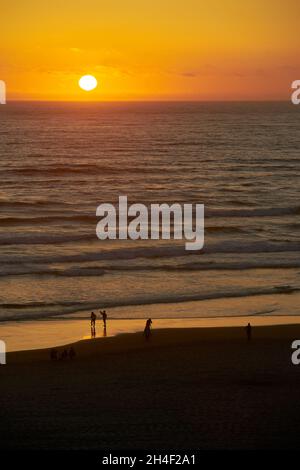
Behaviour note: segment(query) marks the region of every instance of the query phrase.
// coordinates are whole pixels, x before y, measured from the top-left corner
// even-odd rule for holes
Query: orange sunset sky
[[[300,5],[299,0],[184,0],[65,0],[48,2],[41,0],[15,0],[1,3],[0,50],[0,79],[6,80],[8,99],[67,100],[248,100],[288,100],[291,94],[290,87],[292,81],[300,78]],[[78,88],[78,79],[85,74],[93,74],[100,84],[97,89],[88,93]]]

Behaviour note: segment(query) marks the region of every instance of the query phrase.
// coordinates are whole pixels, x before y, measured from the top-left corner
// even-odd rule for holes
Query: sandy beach
[[[273,325],[254,327],[252,341],[247,342],[244,327],[154,329],[151,340],[147,343],[140,332],[90,340],[83,340],[73,344],[76,354],[75,360],[50,361],[48,349],[7,353],[7,365],[0,367],[1,383],[0,405],[1,425],[0,449],[185,449],[259,449],[298,448],[300,443],[299,369],[291,363],[291,342],[300,337],[300,325]]]

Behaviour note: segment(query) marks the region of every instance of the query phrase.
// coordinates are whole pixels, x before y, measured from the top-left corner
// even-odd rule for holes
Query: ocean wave
[[[205,214],[206,217],[225,217],[223,218],[230,217],[268,217],[266,216],[277,217],[291,215],[296,215],[300,214],[300,206],[294,206],[292,207],[283,207],[261,208],[239,209],[206,209]]]
[[[11,245],[45,245],[58,244],[73,243],[92,240],[97,240],[95,234],[84,234],[72,235],[68,234],[64,235],[50,234],[31,233],[23,234],[25,233],[19,234],[15,232],[10,234],[0,233],[0,246]]]
[[[30,227],[30,226],[48,224],[46,225],[55,224],[67,223],[74,224],[75,222],[83,224],[88,223],[92,223],[96,224],[98,219],[95,214],[91,215],[80,214],[60,215],[51,215],[50,214],[46,215],[33,217],[24,217],[20,216],[18,217],[14,216],[2,217],[0,219],[2,226],[15,226],[22,225]]]
[[[174,270],[178,269],[181,270],[221,270],[239,270],[262,269],[291,269],[300,267],[300,260],[292,260],[288,261],[276,260],[264,260],[260,261],[254,261],[232,262],[224,262],[218,263],[214,262],[208,263],[188,263],[173,267],[167,268]]]
[[[167,271],[171,272],[178,271],[228,271],[260,269],[291,269],[300,268],[300,259],[287,261],[277,260],[245,261],[229,262],[199,262],[175,264],[164,264],[154,265],[148,264],[126,265],[122,264],[118,265],[114,264],[110,265],[106,264],[101,266],[74,266],[70,268],[64,268],[56,269],[46,265],[42,267],[37,265],[33,266],[27,265],[22,266],[16,265],[2,265],[0,273],[0,277],[13,276],[35,275],[55,277],[89,277],[102,276],[111,272],[134,272],[149,271],[147,272]]]
[[[53,234],[28,232],[28,233],[21,232],[23,233],[13,232],[15,233],[0,233],[0,245],[34,245],[61,244],[85,241],[97,241],[96,233],[84,233],[76,235],[70,234]],[[210,226],[212,227],[206,227],[206,233],[227,234],[235,234],[244,233],[244,229],[236,226]],[[173,235],[173,229],[169,232]]]
[[[37,276],[72,277],[102,276],[108,271],[101,267],[75,267],[64,269],[57,269],[46,266],[40,267],[27,265],[21,266],[12,265],[1,266],[0,277],[15,276]]]
[[[76,173],[83,174],[94,174],[94,172],[99,170],[99,167],[95,165],[86,165],[82,164],[80,165],[63,165],[61,166],[57,165],[53,166],[37,167],[19,167],[6,169],[5,172],[7,174],[12,174],[28,176],[36,176],[40,175],[45,176],[59,176],[59,175]]]
[[[262,288],[251,288],[234,291],[234,290],[209,293],[195,294],[184,294],[180,295],[176,294],[145,297],[142,299],[124,299],[108,301],[103,302],[103,299],[95,302],[73,302],[69,301],[57,302],[34,302],[19,304],[21,303],[0,303],[0,309],[7,311],[0,313],[0,322],[16,320],[21,320],[44,319],[49,317],[60,316],[69,313],[74,313],[84,311],[96,310],[98,308],[109,308],[126,306],[174,303],[223,299],[228,298],[239,298],[266,295],[273,295],[284,294],[289,295],[295,292],[299,292],[300,288],[293,286],[281,285],[277,286]],[[35,312],[32,310],[37,308],[43,311]]]
[[[65,205],[64,203],[56,201],[40,200],[26,201],[20,200],[16,200],[0,199],[0,207],[2,210],[6,208],[25,207],[31,208],[35,207],[48,206],[52,206],[52,207]]]
[[[96,206],[94,213],[86,213],[76,212],[65,214],[51,214],[51,212],[45,215],[37,215],[33,217],[15,216],[2,216],[0,220],[2,225],[6,226],[21,225],[29,226],[47,224],[57,224],[66,223],[73,224],[77,223],[82,224],[88,224],[92,223],[96,224],[99,219],[96,215]],[[280,217],[300,214],[300,206],[295,206],[293,207],[273,208],[231,209],[215,209],[205,208],[205,219],[216,218],[245,218],[266,217]]]
[[[253,253],[269,253],[296,252],[300,252],[300,242],[296,241],[291,241],[279,243],[264,241],[249,242],[225,240],[218,243],[212,243],[205,245],[203,249],[197,253],[185,250],[184,245],[166,246],[155,246],[131,248],[122,248],[101,250],[99,241],[99,251],[95,252],[68,255],[34,256],[33,255],[27,256],[21,255],[13,257],[12,255],[1,255],[0,260],[0,264],[20,265],[20,263],[33,265],[40,264],[86,262],[112,260],[127,260],[139,258],[164,258],[185,257],[197,254],[201,256],[204,254],[232,253],[232,254]]]
[[[52,177],[68,176],[76,174],[83,175],[119,175],[119,168],[115,166],[109,165],[79,164],[74,164],[70,165],[54,165],[35,167],[18,167],[5,169],[5,172],[0,172],[0,179],[2,173],[6,175],[21,175],[31,177],[31,176]],[[123,173],[134,174],[158,174],[160,170],[156,167],[134,166],[129,166],[131,167],[121,169]]]

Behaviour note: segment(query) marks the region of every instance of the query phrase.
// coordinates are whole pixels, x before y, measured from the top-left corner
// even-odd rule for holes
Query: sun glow
[[[46,8],[45,3],[34,0],[20,0],[16,2],[0,2],[1,8],[1,40],[0,80],[5,81],[10,100],[92,101],[168,101],[284,100],[290,100],[290,84],[299,78],[297,74],[300,68],[299,39],[299,0],[263,0],[213,0],[206,2],[195,0],[176,1],[142,0],[103,2],[95,0],[54,1]],[[93,88],[77,84],[82,74],[95,76],[99,85]]]
[[[79,87],[85,91],[91,91],[95,89],[97,87],[98,83],[95,77],[91,75],[84,75],[86,76],[82,76],[79,81]]]

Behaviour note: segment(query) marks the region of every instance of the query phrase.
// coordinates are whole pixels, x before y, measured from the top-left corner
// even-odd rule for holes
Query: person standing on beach
[[[251,340],[252,336],[252,327],[250,323],[248,323],[245,329],[246,329],[247,339],[249,341]]]
[[[144,335],[147,341],[148,340],[149,340],[151,333],[151,327],[152,321],[150,317],[146,322],[146,325],[144,331]]]
[[[107,317],[106,310],[102,310],[104,311],[100,311],[100,313],[102,316],[103,322],[103,326],[105,330],[106,328],[106,323]]]
[[[69,357],[72,361],[74,359],[76,355],[75,351],[73,347],[71,347],[69,351]]]
[[[51,360],[56,361],[58,358],[58,352],[56,348],[52,348],[50,354],[50,356]]]
[[[97,318],[94,312],[92,312],[91,315],[91,336],[93,339],[96,335],[96,327],[95,329],[96,322],[96,318]]]

